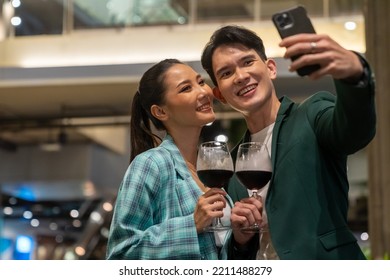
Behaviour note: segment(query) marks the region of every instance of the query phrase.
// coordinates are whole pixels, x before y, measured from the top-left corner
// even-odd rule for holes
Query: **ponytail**
[[[130,159],[130,163],[139,154],[158,145],[161,141],[161,138],[156,135],[152,132],[148,114],[144,109],[140,101],[140,94],[138,90],[133,99],[131,114],[130,129],[130,138],[131,146]]]

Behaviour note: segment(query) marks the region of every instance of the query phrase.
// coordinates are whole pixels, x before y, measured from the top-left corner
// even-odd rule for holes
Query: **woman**
[[[203,232],[204,228],[210,224],[214,218],[223,216],[222,207],[230,207],[225,199],[226,194],[224,190],[206,187],[200,181],[196,173],[197,146],[202,127],[215,120],[212,104],[213,96],[211,88],[204,82],[203,78],[190,67],[175,59],[167,59],[158,63],[145,72],[140,81],[139,89],[134,97],[131,116],[131,163],[120,186],[109,236],[107,254],[107,259],[226,259],[226,248],[224,240],[228,238],[229,233],[225,232],[224,236],[216,239],[213,233]],[[166,135],[162,141],[151,131],[150,120],[157,129],[166,131]]]

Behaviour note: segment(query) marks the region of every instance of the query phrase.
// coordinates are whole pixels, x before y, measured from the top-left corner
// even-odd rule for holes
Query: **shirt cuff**
[[[358,57],[363,67],[363,72],[359,79],[350,79],[352,78],[341,79],[341,81],[347,84],[355,87],[362,88],[367,87],[370,81],[371,77],[371,72],[370,67],[368,63],[362,55],[356,52],[354,52]]]

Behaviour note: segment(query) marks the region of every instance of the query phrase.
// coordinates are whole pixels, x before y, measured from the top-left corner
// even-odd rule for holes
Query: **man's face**
[[[240,44],[234,44],[230,45],[223,45],[215,49],[212,58],[213,71],[215,75],[219,90],[226,101],[236,110],[246,115],[248,115],[258,110],[269,100],[274,90],[272,81],[276,76],[276,66],[274,61],[270,59],[266,61],[262,60],[255,50],[247,48]]]

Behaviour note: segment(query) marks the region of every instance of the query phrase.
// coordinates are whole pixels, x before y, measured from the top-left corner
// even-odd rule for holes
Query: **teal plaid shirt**
[[[197,234],[193,214],[198,198],[202,193],[190,173],[181,154],[170,136],[166,136],[160,146],[142,153],[135,158],[129,167],[120,186],[109,235],[107,250],[107,259],[226,259],[227,241],[219,254],[215,241],[213,233],[205,233]],[[226,236],[230,237],[230,231]]]

